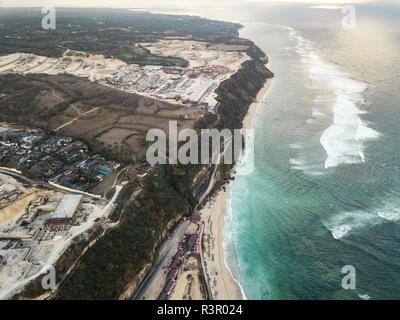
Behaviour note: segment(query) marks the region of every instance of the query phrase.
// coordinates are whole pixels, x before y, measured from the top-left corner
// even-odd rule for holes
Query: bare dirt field
[[[197,107],[192,107],[176,104],[170,104],[166,102],[115,89],[81,78],[65,75],[35,75],[29,74],[24,76],[16,75],[10,75],[4,76],[4,82],[14,94],[3,98],[8,105],[16,105],[15,117],[24,116],[36,126],[54,131],[60,134],[75,137],[95,138],[113,148],[117,148],[126,143],[136,152],[142,148],[147,131],[154,128],[162,129],[168,134],[169,121],[174,120],[178,121],[178,131],[187,128],[194,128],[195,122],[207,112]],[[23,96],[23,100],[18,100]]]
[[[54,192],[50,191],[46,191],[40,190],[36,188],[25,188],[22,183],[19,182],[9,176],[0,173],[0,178],[1,184],[10,184],[16,187],[21,193],[15,201],[9,203],[1,208],[0,209],[0,225],[5,223],[9,223],[15,221],[24,213],[26,208],[32,200],[33,200],[40,194],[45,194],[49,196]]]
[[[75,118],[68,117],[63,115],[51,122],[51,129],[59,131],[61,134],[76,136],[85,136],[98,139],[103,142],[108,146],[113,148],[118,147],[126,141],[134,150],[140,150],[142,144],[148,131],[155,128],[162,129],[168,136],[169,128],[169,121],[176,120],[178,127],[178,132],[187,128],[193,128],[196,121],[202,116],[191,108],[186,108],[170,110],[165,109],[157,114],[144,114],[121,110],[100,109],[84,116],[81,115]],[[190,116],[188,120],[182,119],[186,113]]]
[[[8,206],[7,207],[0,210],[0,224],[11,222],[16,220],[23,214],[25,209],[31,201],[35,199],[36,195],[33,191],[32,193],[23,195],[17,200],[12,203]]]

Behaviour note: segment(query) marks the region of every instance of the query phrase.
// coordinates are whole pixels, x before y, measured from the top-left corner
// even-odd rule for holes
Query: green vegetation
[[[240,70],[232,77],[224,82],[216,91],[218,94],[220,121],[218,125],[219,128],[228,128],[233,129],[242,128],[242,123],[250,105],[254,100],[258,92],[263,86],[267,78],[273,77],[272,72],[267,69],[264,64],[257,60],[252,60],[245,62]]]
[[[163,165],[154,169],[146,179],[142,191],[137,198],[126,207],[122,213],[120,226],[103,237],[87,252],[74,272],[63,284],[58,291],[56,299],[117,299],[146,263],[152,262],[153,256],[153,250],[157,241],[167,225],[173,219],[191,213],[198,200],[193,195],[193,181],[195,176],[204,167],[200,165]],[[217,127],[239,128],[250,104],[264,84],[266,78],[271,77],[272,73],[257,59],[243,65],[239,73],[224,82],[219,89],[220,113],[220,122]],[[211,116],[198,123],[198,128],[215,124],[215,117]],[[231,165],[223,165],[221,171],[223,180],[229,177]],[[114,214],[121,212],[118,207]],[[230,107],[233,112],[228,112]]]
[[[146,263],[152,262],[155,244],[169,222],[173,219],[184,215],[191,214],[197,200],[193,195],[193,179],[204,166],[198,165],[166,165],[155,168],[146,179],[142,191],[134,201],[127,201],[136,186],[131,183],[124,187],[119,196],[118,205],[111,218],[114,221],[121,220],[119,227],[108,232],[92,246],[80,260],[77,266],[61,285],[56,295],[57,299],[117,299]],[[230,128],[239,128],[250,104],[259,90],[263,85],[266,78],[273,75],[257,60],[245,64],[236,76],[225,81],[219,89],[220,113],[220,122],[217,127],[226,126]],[[73,263],[79,249],[76,244],[68,250],[67,256],[60,259],[56,266],[57,274],[65,272],[66,265]],[[221,179],[216,185],[214,190],[221,186],[223,180],[229,177],[231,166],[225,165],[220,167]],[[36,287],[28,287],[23,297],[32,297],[42,293],[36,283]],[[211,116],[198,124],[199,128],[215,123],[215,118]],[[232,112],[228,112],[227,108],[232,108]],[[241,92],[234,88],[241,88]]]
[[[0,92],[7,95],[0,98],[0,121],[15,123],[37,127],[47,131],[56,127],[52,123],[66,122],[63,117],[66,111],[72,104],[79,103],[83,112],[98,106],[113,112],[121,112],[128,114],[135,111],[139,101],[142,97],[107,87],[79,78],[67,75],[60,75],[54,76],[39,74],[20,75],[16,74],[0,75]],[[71,131],[67,134],[85,142],[94,153],[99,153],[108,159],[123,163],[132,161],[134,153],[132,148],[126,143],[112,149],[96,138]],[[44,103],[45,98],[51,97],[54,90],[63,96],[64,101],[55,104],[50,101]]]
[[[188,62],[180,58],[174,57],[167,57],[152,55],[148,50],[144,48],[139,46],[140,47],[121,47],[116,49],[113,56],[119,59],[128,63],[134,63],[142,65],[154,65],[173,66],[184,67],[188,66]]]
[[[152,262],[155,245],[169,222],[184,215],[190,215],[198,201],[198,181],[195,186],[193,180],[204,166],[200,165],[164,165],[154,168],[146,178],[141,193],[133,200],[129,200],[136,185],[127,183],[118,198],[118,205],[111,217],[112,221],[120,221],[119,226],[107,232],[83,255],[73,272],[61,283],[56,299],[117,299],[147,263]],[[215,42],[229,42],[233,37],[237,37],[238,24],[212,21],[195,17],[184,16],[180,17],[148,14],[122,10],[89,10],[64,9],[57,12],[57,29],[47,33],[40,29],[41,16],[30,12],[12,16],[7,10],[0,10],[0,18],[5,17],[4,25],[13,25],[12,30],[0,28],[0,37],[10,36],[0,43],[0,55],[21,51],[50,56],[60,56],[67,48],[118,57],[129,63],[139,63],[173,65],[186,63],[179,59],[159,57],[150,55],[139,47],[135,47],[134,43],[155,41],[166,36],[182,36],[190,34],[199,39],[203,38]],[[207,115],[197,122],[196,129],[212,127],[223,128],[241,128],[243,119],[251,103],[267,78],[274,75],[263,65],[264,54],[248,41],[244,41],[251,46],[247,52],[255,60],[244,63],[238,73],[222,83],[218,89],[219,117]],[[40,89],[48,78],[35,75],[25,83],[19,78],[18,89],[9,84],[18,76],[12,75],[0,78],[0,84],[6,84],[5,94],[15,90],[26,96],[20,99],[12,95],[12,100],[0,99],[0,119],[23,123],[33,121],[43,127],[47,125],[44,117],[55,108],[40,109],[33,102],[37,94],[36,83]],[[59,86],[66,102],[78,101],[93,105],[100,104],[118,109],[132,106],[132,99],[115,93],[107,95],[106,91],[95,88],[95,92],[86,88],[82,79],[72,81],[66,76],[51,77],[62,80]],[[64,275],[67,267],[77,260],[78,252],[84,247],[84,243],[71,247],[62,257],[56,265],[57,274]],[[93,138],[85,138],[85,142],[94,150],[111,159],[118,156],[128,159],[129,155],[117,154]],[[229,176],[231,166],[221,165],[222,180]],[[38,288],[28,287],[28,298],[42,293]],[[55,107],[56,112],[66,107],[65,103]],[[144,156],[140,151],[138,157]]]
[[[57,294],[56,299],[116,299],[146,263],[151,262],[155,243],[171,219],[190,213],[191,202],[190,189],[190,181],[194,172],[188,166],[160,166],[154,170],[153,174],[146,180],[144,188],[137,198],[124,210],[120,226],[107,234],[98,241],[95,246],[90,248],[72,274],[63,284]]]
[[[61,114],[71,105],[79,101],[88,110],[95,106],[103,105],[108,106],[113,105],[120,108],[131,108],[136,106],[140,97],[136,95],[119,91],[69,75],[59,75],[55,76],[40,74],[30,74],[26,75],[12,74],[0,75],[0,90],[5,96],[0,98],[0,121],[23,123],[31,124],[35,126],[43,128],[45,123],[48,123],[51,118]],[[45,94],[52,95],[53,90],[62,93],[64,101],[56,103],[44,103],[40,98]]]
[[[147,64],[171,66],[184,66],[188,63],[180,58],[166,57],[160,57],[151,54],[143,48],[135,47],[135,44],[143,42],[154,42],[167,36],[185,36],[189,34],[198,37],[203,37],[213,35],[228,37],[236,37],[239,24],[214,21],[192,16],[176,16],[156,14],[119,9],[75,9],[57,8],[57,25],[56,30],[43,31],[41,21],[44,15],[38,9],[10,9],[0,8],[0,20],[2,24],[0,28],[0,55],[4,55],[17,52],[33,53],[39,55],[51,57],[60,57],[68,49],[83,51],[96,54],[103,54],[107,57],[117,57],[128,63]]]

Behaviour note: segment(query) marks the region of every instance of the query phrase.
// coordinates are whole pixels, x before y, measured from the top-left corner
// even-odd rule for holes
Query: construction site
[[[179,39],[166,39],[151,43],[135,44],[140,48],[148,50],[152,54],[165,57],[173,56],[188,60],[188,67],[170,67],[147,65],[128,64],[118,59],[112,58],[106,58],[102,55],[93,55],[77,51],[67,50],[61,58],[51,58],[25,53],[16,53],[0,57],[0,74],[13,73],[25,74],[34,73],[41,73],[50,75],[67,74],[85,78],[121,90],[142,95],[176,104],[184,104],[190,106],[202,107],[213,112],[217,104],[215,91],[219,84],[238,71],[242,63],[251,59],[245,52],[247,45],[236,45],[214,44],[205,42]]]
[[[45,266],[53,265],[67,248],[75,237],[89,231],[95,224],[105,222],[109,213],[111,206],[122,186],[117,186],[117,191],[113,198],[107,203],[102,199],[96,199],[80,194],[67,193],[21,182],[6,174],[0,174],[0,299],[8,298],[42,273]]]

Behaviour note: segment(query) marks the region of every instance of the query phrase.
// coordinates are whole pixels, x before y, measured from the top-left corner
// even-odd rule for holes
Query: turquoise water
[[[309,9],[309,5],[282,5],[259,2],[244,3],[221,0],[214,4],[211,11],[208,2],[189,3],[179,2],[179,8],[159,7],[160,12],[197,14],[213,19],[236,21],[246,25],[240,36],[252,39],[270,58],[269,66],[276,76],[252,124],[255,130],[255,168],[251,175],[237,176],[232,185],[231,210],[226,220],[224,232],[224,246],[227,263],[247,299],[400,299],[400,125],[400,102],[398,89],[400,85],[400,27],[398,19],[400,12],[399,5],[356,4],[357,30],[344,30],[341,25],[343,15],[340,10]],[[356,272],[356,290],[343,290],[341,268],[346,265],[354,265]]]
[[[345,31],[340,27],[341,11],[308,9],[299,10],[296,19],[282,19],[254,14],[254,18],[241,32],[241,36],[253,39],[270,57],[270,67],[276,76],[258,111],[253,124],[255,131],[255,170],[248,176],[237,176],[232,185],[231,207],[232,211],[224,233],[229,240],[225,242],[228,264],[248,299],[400,299],[400,192],[399,137],[400,102],[398,90],[400,82],[396,75],[400,74],[400,33],[395,17],[400,15],[399,8],[374,7],[364,6],[358,12],[357,30]],[[346,290],[341,287],[342,269],[347,264],[356,268],[356,290]],[[285,17],[290,16],[291,8]]]
[[[96,170],[101,173],[107,175],[111,172],[108,171],[100,168],[97,168]]]

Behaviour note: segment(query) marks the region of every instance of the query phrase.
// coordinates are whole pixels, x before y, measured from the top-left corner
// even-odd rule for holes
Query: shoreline
[[[252,122],[257,112],[259,104],[260,104],[271,85],[272,78],[268,78],[265,83],[264,85],[257,94],[256,98],[249,107],[249,108],[245,117],[243,120],[243,124],[242,128],[245,138],[249,137],[249,133],[248,129],[251,129]]]
[[[223,190],[217,191],[200,211],[202,221],[204,224],[203,238],[204,248],[202,252],[205,268],[205,274],[208,279],[209,284],[214,300],[241,300],[245,299],[242,292],[240,285],[234,278],[228,266],[225,261],[225,253],[223,248],[225,219],[228,212],[228,205],[230,205],[231,183],[223,185]],[[249,107],[248,111],[243,121],[242,131],[245,139],[249,136],[252,122],[260,104],[271,85],[271,79],[267,79],[264,85],[257,94],[256,98]]]

